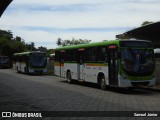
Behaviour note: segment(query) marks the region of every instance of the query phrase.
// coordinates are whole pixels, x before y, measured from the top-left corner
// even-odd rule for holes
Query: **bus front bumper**
[[[150,80],[137,80],[135,81],[131,80],[133,81],[126,79],[125,79],[122,77],[120,77],[119,83],[119,87],[130,87],[143,86],[149,86],[147,87],[155,86],[156,80],[157,79],[153,78]]]
[[[33,69],[29,69],[29,73],[35,73],[39,74],[40,73],[47,73],[47,69],[41,69],[37,70]]]

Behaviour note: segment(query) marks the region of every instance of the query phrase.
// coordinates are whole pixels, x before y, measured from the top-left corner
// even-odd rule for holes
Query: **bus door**
[[[65,51],[63,50],[59,51],[61,52],[60,61],[60,75],[61,77],[65,77],[64,70],[64,57]]]
[[[109,45],[108,48],[108,68],[109,66],[108,71],[109,81],[109,85],[119,86],[118,85],[118,50],[116,45]]]
[[[86,49],[82,48],[80,49],[78,49],[78,63],[77,70],[78,80],[84,80],[84,50]]]

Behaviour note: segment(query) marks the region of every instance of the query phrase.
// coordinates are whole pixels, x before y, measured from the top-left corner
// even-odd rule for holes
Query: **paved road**
[[[75,82],[74,84],[70,84],[66,83],[65,79],[53,76],[46,75],[42,76],[34,75],[27,75],[18,73],[11,69],[0,69],[0,110],[3,111],[160,111],[160,93],[156,92],[140,90],[137,89],[131,92],[124,89],[112,88],[111,86],[108,90],[104,91],[99,89],[99,88],[96,84]],[[43,118],[47,120],[52,118]],[[62,118],[66,120],[70,118]],[[75,118],[78,119],[83,119],[81,118]],[[88,118],[92,120],[93,118]],[[94,118],[95,119],[100,119],[98,118]],[[57,118],[58,120],[61,118]],[[107,118],[102,118],[105,119]],[[156,119],[158,118],[153,118]]]

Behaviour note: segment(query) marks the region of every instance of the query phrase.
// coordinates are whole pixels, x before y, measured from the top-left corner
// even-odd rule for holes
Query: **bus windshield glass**
[[[152,73],[154,69],[154,55],[153,50],[147,49],[138,49],[126,48],[122,48],[121,51],[121,61],[122,69],[129,75],[148,75],[152,74]]]
[[[5,64],[9,62],[9,58],[7,57],[0,57],[0,64]]]
[[[44,67],[46,64],[46,57],[44,53],[34,53],[33,55],[33,52],[30,56],[30,65],[34,67]]]

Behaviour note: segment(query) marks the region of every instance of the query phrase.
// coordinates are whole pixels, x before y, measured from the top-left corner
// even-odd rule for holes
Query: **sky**
[[[160,0],[13,0],[4,13],[0,19],[0,29],[5,30],[10,30],[14,33],[14,37],[19,36],[23,38],[26,43],[34,42],[36,47],[40,47],[41,46],[46,47],[49,49],[57,47],[56,42],[58,38],[64,39],[70,39],[74,38],[79,39],[85,39],[92,40],[92,42],[97,42],[105,40],[113,40],[117,34],[121,34],[127,31],[135,28],[140,26],[145,21],[149,21],[156,22],[160,21]]]

